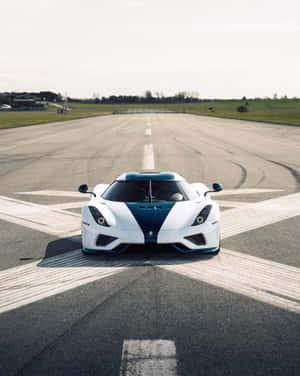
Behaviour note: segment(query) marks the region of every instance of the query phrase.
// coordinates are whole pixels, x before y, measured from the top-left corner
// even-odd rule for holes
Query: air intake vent
[[[198,246],[205,245],[206,243],[206,241],[203,235],[203,234],[199,233],[201,234],[197,234],[190,236],[185,237],[185,239],[186,239],[194,244]]]
[[[109,244],[118,238],[114,237],[101,234],[97,236],[96,246],[105,246]]]

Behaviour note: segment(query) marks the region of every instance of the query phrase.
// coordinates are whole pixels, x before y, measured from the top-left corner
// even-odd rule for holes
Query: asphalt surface
[[[298,375],[300,371],[300,313],[255,295],[255,291],[248,294],[234,287],[225,287],[218,279],[191,276],[189,269],[218,264],[228,256],[226,248],[244,256],[254,281],[260,277],[256,269],[251,270],[251,256],[266,263],[281,279],[284,267],[290,279],[299,274],[300,262],[300,213],[295,206],[295,214],[291,217],[223,239],[224,253],[217,256],[183,257],[170,248],[135,247],[119,257],[91,256],[88,264],[96,271],[100,268],[113,267],[120,263],[126,267],[119,272],[97,280],[89,280],[73,287],[38,298],[39,290],[33,301],[0,313],[0,375],[119,375],[124,340],[172,340],[176,347],[177,375]],[[92,187],[99,183],[109,183],[124,171],[141,171],[145,145],[153,145],[155,170],[179,172],[190,182],[222,183],[226,190],[240,190],[233,195],[218,195],[224,215],[234,205],[261,202],[289,197],[300,191],[300,128],[295,127],[175,114],[139,114],[100,117],[0,131],[0,196],[44,207],[72,203],[65,211],[78,215],[80,204],[86,198],[58,195],[52,191],[75,192],[80,184],[86,183]],[[31,267],[35,261],[39,270],[38,278],[48,280],[46,275],[52,263],[43,265],[41,260],[67,256],[80,248],[80,239],[75,236],[57,236],[54,232],[40,231],[12,216],[1,216],[6,210],[0,205],[0,281],[3,273],[21,273],[16,267]],[[51,268],[66,276],[85,270],[80,261],[75,265],[65,261]],[[26,292],[31,274],[13,289]],[[256,193],[244,194],[243,189],[257,189]],[[177,272],[178,264],[185,268],[183,273]],[[150,375],[156,373],[125,373],[121,375],[145,374]],[[262,291],[269,294],[270,284]],[[5,283],[0,295],[6,293]],[[268,266],[260,274],[268,273]],[[8,298],[14,291],[8,289]],[[293,296],[291,302],[299,302]]]

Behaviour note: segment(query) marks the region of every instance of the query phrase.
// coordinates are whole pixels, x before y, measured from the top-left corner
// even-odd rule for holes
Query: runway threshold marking
[[[120,370],[120,376],[176,376],[176,348],[173,341],[159,339],[157,340],[125,340],[123,343],[122,354],[122,358]]]
[[[16,192],[16,194],[25,195],[50,196],[61,197],[71,197],[82,198],[83,194],[75,191],[71,191],[49,190],[40,190],[38,191],[37,191]],[[282,192],[282,190],[276,189],[255,189],[257,188],[250,189],[246,188],[242,188],[240,189],[226,190],[226,189],[221,192],[223,193],[210,193],[211,196],[217,199],[218,199],[218,196],[231,195],[243,195],[252,194],[263,193]],[[106,184],[102,184],[106,186],[108,185]],[[153,151],[153,147],[152,145],[152,149]]]
[[[86,205],[87,205],[89,201],[79,201],[75,202],[63,203],[59,204],[49,205],[46,206],[52,209],[59,209],[64,210],[68,209],[81,208]]]
[[[249,202],[233,201],[226,200],[222,200],[214,199],[214,201],[216,201],[220,207],[232,207],[230,208],[239,207],[244,207],[245,205],[249,205]]]
[[[155,169],[154,154],[153,145],[151,144],[145,144],[144,146],[144,150],[142,168],[144,170],[153,170]]]
[[[160,260],[154,261],[153,265],[199,280],[203,281],[294,312],[300,313],[299,299],[300,269],[229,250],[222,250],[220,255],[207,261],[203,260],[185,265],[179,264],[162,266]],[[105,277],[118,271],[119,265],[103,265],[82,256],[79,250],[22,266],[5,270],[0,273],[0,295],[2,312],[19,307]],[[225,211],[222,217],[222,237],[225,238],[300,215],[300,193],[297,193]],[[60,237],[78,235],[80,229],[73,231],[75,226],[80,223],[80,215],[22,201],[0,196],[0,218],[15,223],[44,232],[54,234]],[[127,267],[134,262],[128,261]]]
[[[61,255],[37,261],[32,263],[1,271],[0,276],[0,314],[38,301],[86,284],[98,280],[120,273],[126,269],[126,264],[114,263],[110,261],[104,261],[98,262],[84,256],[81,251],[77,250]]]
[[[41,190],[39,191],[21,192],[17,192],[17,194],[26,195],[31,195],[46,196],[65,197],[83,198],[83,194],[79,192],[73,191],[68,191],[48,190]]]
[[[44,205],[40,205],[24,201],[14,199],[2,196],[0,196],[0,219],[19,225],[43,232],[61,237],[70,236],[80,231],[81,221],[81,217],[79,214],[65,211]]]
[[[250,204],[243,207],[226,210],[222,215],[221,239],[224,239],[233,236],[255,229],[291,218],[300,215],[300,193],[297,193],[289,195]]]
[[[218,256],[208,260],[201,260],[197,262],[185,264],[165,265],[158,265],[158,267],[173,272],[180,274],[186,277],[207,283],[254,299],[292,312],[300,314],[300,269],[260,258],[225,249],[224,248]]]
[[[211,193],[210,192],[210,196],[211,196],[214,198],[218,198],[218,196],[233,195],[239,195],[252,194],[256,194],[278,192],[282,192],[282,190],[281,189],[277,189],[249,188],[241,188],[239,189],[225,189],[221,191],[223,192]]]

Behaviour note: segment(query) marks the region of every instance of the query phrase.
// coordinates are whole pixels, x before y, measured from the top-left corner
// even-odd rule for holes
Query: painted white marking
[[[176,376],[176,348],[173,341],[165,340],[125,340],[123,343],[121,367],[120,370],[120,376]]]
[[[48,196],[67,197],[72,197],[83,198],[83,194],[79,192],[71,191],[65,191],[47,190],[40,190],[42,191],[23,192],[17,192],[17,194],[28,195],[33,195]]]
[[[145,136],[151,136],[152,132],[150,128],[147,128],[145,131]]]
[[[37,261],[26,265],[8,269],[0,272],[0,313],[6,312],[66,291],[83,285],[121,272],[126,269],[126,265],[118,264],[114,265],[109,261],[96,261],[82,255],[81,251],[77,250],[72,252],[42,260]]]
[[[81,222],[81,216],[76,213],[68,212],[57,209],[53,209],[44,205],[39,205],[2,196],[0,196],[0,219],[46,233],[56,235],[61,237],[70,236],[74,234],[78,234],[80,232]]]
[[[215,193],[213,192],[209,194],[214,197],[228,195],[237,195],[252,194],[261,193],[282,192],[282,190],[280,189],[255,189],[257,188],[249,189],[244,189],[240,188],[242,189],[226,189],[220,192]]]
[[[224,207],[232,207],[230,208],[239,207],[244,207],[245,205],[249,205],[249,202],[230,201],[226,200],[220,200],[214,199],[218,204],[219,206]]]
[[[151,170],[155,169],[154,156],[153,145],[151,144],[145,144],[144,147],[144,152],[142,168],[144,170]]]
[[[185,265],[159,266],[170,270],[247,296],[300,314],[299,289],[300,284],[299,269],[247,255],[223,249],[220,255],[208,261],[203,260],[199,263]],[[71,252],[61,256],[55,262],[56,258],[47,259],[38,265],[34,263],[0,272],[0,312],[16,308],[75,287],[106,276],[105,272],[98,274],[99,270],[91,259],[88,265],[86,259],[78,258],[78,253]],[[61,237],[70,236],[78,236],[80,225],[80,215],[49,207],[0,196],[0,218],[21,225]],[[243,207],[225,211],[222,216],[222,238],[224,238],[300,215],[300,193],[294,194],[247,205]],[[42,267],[51,262],[55,263],[47,268]],[[61,267],[68,267],[64,273]],[[160,264],[157,260],[150,264]],[[116,266],[113,266],[111,271],[112,275]],[[72,266],[76,269],[73,276]],[[85,267],[91,267],[88,271]]]
[[[88,204],[88,201],[78,201],[76,202],[64,203],[60,204],[48,205],[46,206],[53,209],[59,209],[63,210],[67,209],[82,208],[83,206]]]
[[[29,195],[49,196],[64,197],[71,197],[82,198],[83,194],[79,192],[73,191],[68,191],[48,190],[39,190],[41,191],[20,192],[16,192],[16,194]],[[237,195],[252,194],[261,193],[276,192],[280,192],[283,190],[271,189],[235,189],[231,190],[223,190],[222,192],[214,193],[210,193],[210,195],[217,198],[218,196],[229,195]],[[145,155],[145,148],[150,150],[146,152],[149,153],[151,148],[153,154],[153,145],[148,144],[144,146],[144,157]]]
[[[221,222],[221,236],[223,239],[258,228],[268,225],[300,215],[300,193],[288,195],[260,202],[249,204],[246,206],[225,211],[222,215]]]
[[[209,259],[187,264],[163,265],[157,265],[161,268],[169,270],[196,280],[202,281],[254,299],[296,313],[300,313],[300,269],[271,261],[229,250],[222,249],[221,253],[216,257]]]

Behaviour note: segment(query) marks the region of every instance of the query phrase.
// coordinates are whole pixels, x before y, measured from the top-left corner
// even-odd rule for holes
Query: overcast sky
[[[76,97],[91,97],[95,92],[100,95],[123,94],[142,94],[147,90],[162,92],[166,95],[182,91],[196,91],[203,98],[216,97],[220,98],[270,96],[274,94],[300,97],[300,0],[294,0],[8,0],[0,0],[0,91],[31,91],[50,90]]]

